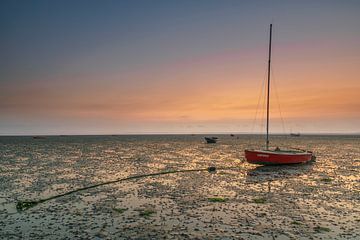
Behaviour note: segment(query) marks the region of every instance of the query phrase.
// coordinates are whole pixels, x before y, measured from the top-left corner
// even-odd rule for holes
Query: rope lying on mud
[[[173,170],[155,173],[146,174],[140,175],[136,175],[125,178],[122,178],[97,184],[84,187],[80,188],[61,194],[56,195],[46,198],[38,200],[26,201],[18,201],[16,205],[16,209],[19,211],[24,211],[37,205],[44,202],[48,201],[68,195],[81,191],[83,191],[89,189],[114,183],[122,182],[123,181],[136,179],[155,176],[170,174],[176,173],[193,172],[198,172],[203,171],[214,172],[217,170],[224,170],[239,169],[239,167],[226,167],[218,168],[211,166],[207,168],[197,169]]]

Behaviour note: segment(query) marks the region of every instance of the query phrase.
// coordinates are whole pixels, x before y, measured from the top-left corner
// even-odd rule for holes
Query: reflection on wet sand
[[[275,165],[265,166],[259,165],[253,168],[247,169],[246,180],[248,182],[271,181],[279,179],[282,180],[288,178],[292,178],[307,174],[311,171],[312,168],[314,163],[305,163],[305,164],[283,165]]]

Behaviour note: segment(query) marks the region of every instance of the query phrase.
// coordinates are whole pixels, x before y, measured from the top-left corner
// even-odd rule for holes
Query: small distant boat
[[[42,136],[34,136],[31,138],[36,139],[46,139],[46,137]]]
[[[290,133],[290,136],[295,137],[300,137],[300,133]]]
[[[230,134],[231,138],[232,137],[236,136],[234,134]]]
[[[301,150],[281,150],[277,147],[273,150],[269,150],[269,120],[270,98],[270,80],[271,58],[271,51],[272,29],[272,24],[270,24],[270,34],[269,49],[268,70],[267,93],[267,111],[266,134],[266,148],[262,150],[245,150],[245,157],[247,162],[254,164],[268,165],[287,164],[306,163],[316,158],[311,151]]]
[[[204,137],[204,139],[205,139],[207,143],[216,143],[218,138],[216,137]]]

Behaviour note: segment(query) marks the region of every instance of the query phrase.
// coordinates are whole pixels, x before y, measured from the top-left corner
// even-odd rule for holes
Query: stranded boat
[[[270,24],[269,54],[268,65],[268,70],[267,93],[267,113],[266,136],[266,148],[263,150],[257,150],[249,149],[245,150],[245,157],[247,162],[254,164],[268,165],[285,164],[290,164],[303,163],[308,162],[316,158],[311,151],[301,150],[282,150],[277,147],[273,150],[269,150],[269,119],[270,97],[270,80],[271,58],[271,54],[272,32],[272,24]]]
[[[247,161],[248,162],[253,164],[270,165],[285,164],[289,164],[304,163],[314,159],[313,154],[312,152],[303,150],[282,150],[278,149],[272,150],[266,149],[268,150],[245,150],[245,157]]]
[[[218,138],[217,137],[213,137],[209,138],[210,137],[204,137],[204,139],[205,139],[207,143],[216,143]]]

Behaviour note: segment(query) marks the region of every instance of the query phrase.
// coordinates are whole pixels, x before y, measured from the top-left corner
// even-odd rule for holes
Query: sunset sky
[[[80,1],[0,1],[0,135],[39,134],[116,134],[139,133],[206,133],[210,132],[233,133],[241,132],[254,133],[263,131],[260,121],[254,121],[266,70],[269,24],[273,22],[273,75],[275,83],[271,97],[271,132],[282,133],[296,132],[307,133],[360,133],[360,1],[200,1],[139,1]],[[285,123],[284,129],[280,121],[279,104]],[[258,109],[257,118],[263,114]]]

